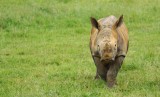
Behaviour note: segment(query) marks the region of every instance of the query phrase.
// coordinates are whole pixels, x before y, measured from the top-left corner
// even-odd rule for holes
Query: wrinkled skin
[[[119,70],[127,53],[128,49],[128,43],[129,45],[128,36],[128,31],[124,23],[123,22],[123,17],[122,15],[119,19],[115,19],[117,18],[113,16],[110,16],[106,18],[103,18],[97,21],[96,19],[92,18],[91,17],[92,30],[91,28],[90,46],[91,53],[97,69],[95,78],[97,79],[101,78],[107,82],[107,86],[109,87],[113,87],[116,83],[116,78]]]

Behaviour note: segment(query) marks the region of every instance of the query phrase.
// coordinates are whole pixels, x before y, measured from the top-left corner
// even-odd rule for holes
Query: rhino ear
[[[94,27],[99,30],[99,24],[95,18],[91,17],[90,18],[92,26],[93,27]]]
[[[123,22],[123,15],[121,15],[117,21],[115,23],[113,27],[114,28],[116,29],[117,27],[118,29],[119,25],[120,27]]]

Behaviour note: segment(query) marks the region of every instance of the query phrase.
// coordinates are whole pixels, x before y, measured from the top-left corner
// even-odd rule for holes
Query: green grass
[[[85,0],[10,0],[1,0],[0,3],[0,72],[0,97],[160,97],[160,9],[160,0]],[[124,16],[124,20],[129,30],[130,44],[129,51],[117,78],[119,85],[112,89],[108,89],[104,81],[100,80],[94,80],[95,72],[96,69],[90,54],[89,45],[89,41],[91,25],[89,17],[93,16],[98,19],[110,15],[120,16],[122,13]]]

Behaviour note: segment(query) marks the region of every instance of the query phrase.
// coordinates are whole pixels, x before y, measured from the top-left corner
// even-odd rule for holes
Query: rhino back
[[[111,28],[113,26],[117,19],[115,16],[111,15],[112,16],[109,16],[105,18],[100,19],[98,20],[99,24],[103,27],[101,28],[107,28],[105,27]]]

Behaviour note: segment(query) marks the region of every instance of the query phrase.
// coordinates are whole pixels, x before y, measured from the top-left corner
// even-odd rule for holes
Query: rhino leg
[[[109,69],[106,75],[107,83],[107,85],[109,88],[113,87],[116,83],[116,79],[118,72],[121,67],[122,64],[125,57],[123,56],[119,56],[121,57],[116,58],[115,62],[112,64],[111,64]]]
[[[95,79],[103,78],[101,79],[106,80],[106,76],[107,70],[106,66],[101,63],[100,58],[96,57],[93,57],[96,67],[97,71],[96,69],[96,74]]]

